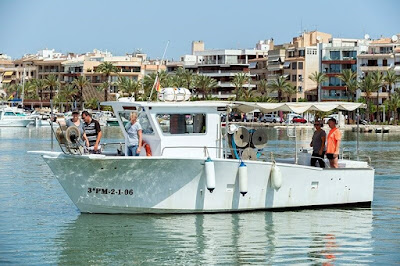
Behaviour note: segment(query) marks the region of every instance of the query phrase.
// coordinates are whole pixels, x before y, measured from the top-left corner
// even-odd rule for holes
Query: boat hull
[[[277,164],[281,171],[283,181],[282,186],[279,190],[273,189],[269,176],[272,164],[267,162],[246,162],[248,170],[248,193],[244,196],[240,195],[238,170],[239,162],[234,160],[214,160],[215,166],[215,189],[211,194],[207,189],[204,163],[204,159],[180,159],[149,157],[109,157],[93,155],[89,156],[62,155],[56,156],[44,156],[45,160],[68,195],[82,213],[181,213],[245,211],[267,209],[275,209],[354,204],[369,204],[373,199],[374,173],[373,168],[355,169],[323,169],[312,167],[287,164]]]
[[[16,120],[8,119],[2,119],[4,120],[0,120],[0,127],[26,127],[31,124],[34,124],[35,121],[32,119],[14,119]]]

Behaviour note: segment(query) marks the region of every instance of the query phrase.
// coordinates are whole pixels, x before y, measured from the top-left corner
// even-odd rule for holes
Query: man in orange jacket
[[[331,129],[327,137],[327,146],[326,155],[329,160],[331,169],[332,168],[338,168],[338,161],[339,153],[341,138],[341,134],[340,130],[336,127],[336,119],[332,118],[328,119],[328,124]]]

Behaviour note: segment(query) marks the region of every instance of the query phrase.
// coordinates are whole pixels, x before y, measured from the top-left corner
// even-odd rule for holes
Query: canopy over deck
[[[122,106],[161,107],[179,108],[192,107],[231,107],[232,109],[236,109],[242,112],[250,112],[258,109],[264,113],[268,113],[278,111],[301,113],[309,111],[316,111],[327,112],[336,109],[338,110],[353,111],[359,108],[366,108],[366,105],[362,103],[342,102],[300,102],[294,103],[290,102],[282,103],[247,102],[213,101],[196,101],[174,102],[160,102],[134,101],[130,102],[122,101],[115,101],[111,102],[102,102],[101,105]]]
[[[340,102],[306,102],[294,103],[290,102],[286,103],[273,103],[251,102],[234,102],[234,107],[243,112],[250,112],[255,109],[259,109],[262,113],[268,113],[277,111],[281,111],[299,113],[303,113],[309,111],[316,111],[327,112],[336,109],[338,110],[353,111],[359,108],[366,108],[366,105],[362,103]]]

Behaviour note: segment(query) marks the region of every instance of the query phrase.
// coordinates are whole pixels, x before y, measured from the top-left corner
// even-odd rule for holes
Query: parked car
[[[273,114],[264,114],[261,119],[261,122],[267,122],[278,123],[276,122],[282,123],[283,121],[280,117]]]
[[[293,123],[307,123],[307,120],[300,116],[295,116],[292,120]]]

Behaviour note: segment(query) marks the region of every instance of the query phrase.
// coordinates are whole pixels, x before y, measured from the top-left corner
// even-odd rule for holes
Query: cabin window
[[[149,119],[148,118],[147,114],[143,111],[139,111],[138,114],[138,118],[137,120],[140,124],[141,125],[143,134],[149,135],[154,134],[154,131]],[[130,122],[130,114],[133,112],[137,112],[135,111],[121,111],[123,112],[119,112],[119,115],[124,127]]]
[[[161,129],[164,134],[202,134],[206,133],[206,114],[157,114],[156,117]]]
[[[14,116],[16,115],[12,112],[5,112],[5,114],[3,115],[8,116]]]

